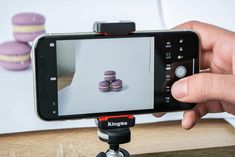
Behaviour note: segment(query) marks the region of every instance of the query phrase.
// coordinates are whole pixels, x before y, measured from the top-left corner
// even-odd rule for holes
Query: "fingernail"
[[[196,121],[192,122],[189,122],[187,119],[183,118],[182,123],[182,127],[187,130],[189,130],[195,126],[196,125]]]
[[[176,98],[180,99],[186,96],[187,96],[187,78],[183,78],[185,79],[182,79],[174,83],[171,90],[172,91],[172,95]]]

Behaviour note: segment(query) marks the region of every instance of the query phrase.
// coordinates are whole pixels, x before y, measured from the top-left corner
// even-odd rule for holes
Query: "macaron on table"
[[[8,41],[10,42],[5,42],[1,44],[0,45],[0,65],[5,68],[7,69],[14,70],[19,70],[26,69],[30,64],[31,63],[30,56],[31,47],[26,43],[19,42],[15,41]]]
[[[19,41],[26,42],[32,41],[37,37],[40,35],[45,33],[45,25],[44,27],[45,21],[45,17],[39,14],[35,13],[21,13],[14,15],[12,19],[13,29],[13,35],[15,39]]]
[[[111,83],[112,91],[118,92],[119,91],[122,89],[122,80],[118,79],[115,80]]]
[[[108,81],[102,81],[99,83],[99,87],[100,91],[105,92],[111,91],[110,90],[110,84],[112,84]]]
[[[116,72],[114,71],[105,71],[104,73],[104,77],[105,81],[114,81],[116,78]]]

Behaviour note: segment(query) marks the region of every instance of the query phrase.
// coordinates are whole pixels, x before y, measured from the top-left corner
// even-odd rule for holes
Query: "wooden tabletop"
[[[149,157],[157,156],[168,157],[178,157],[210,156],[216,157],[219,156],[234,156],[235,152],[235,129],[223,120],[202,120],[192,130],[188,131],[181,128],[179,121],[137,125],[132,130],[132,142],[120,146],[129,151],[133,156],[138,157],[146,156]],[[97,136],[97,128],[85,128],[83,129],[73,129],[50,131],[33,132],[4,135],[0,135],[0,157],[95,157],[98,152],[107,150],[108,146],[107,144],[100,141]]]

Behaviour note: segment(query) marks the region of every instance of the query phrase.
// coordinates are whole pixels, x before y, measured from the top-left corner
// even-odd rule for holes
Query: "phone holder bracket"
[[[98,131],[98,135],[100,140],[109,144],[109,149],[105,152],[107,153],[101,152],[95,157],[130,157],[130,154],[126,150],[119,147],[120,143],[121,144],[127,143],[131,141],[131,134],[130,127],[134,127],[135,123],[135,117],[132,115],[122,115],[118,116],[107,116],[99,117],[96,119],[96,123],[99,129]]]
[[[94,32],[110,36],[111,35],[127,35],[133,33],[135,30],[136,32],[136,27],[135,22],[130,21],[126,21],[112,22],[98,21],[100,22],[95,22],[93,25],[93,30]]]

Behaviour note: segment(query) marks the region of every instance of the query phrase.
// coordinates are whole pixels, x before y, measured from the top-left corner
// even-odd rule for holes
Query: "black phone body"
[[[200,40],[198,36],[195,32],[188,30],[180,31],[165,31],[137,32],[127,35],[106,36],[101,34],[91,33],[69,34],[50,34],[42,36],[35,41],[32,51],[32,56],[34,72],[35,96],[36,111],[40,118],[44,120],[58,120],[80,118],[90,118],[94,117],[127,114],[144,114],[149,113],[178,111],[191,109],[196,105],[192,103],[183,103],[174,99],[171,94],[171,87],[174,82],[182,78],[199,72],[200,44]],[[113,91],[103,92],[99,90],[99,82],[104,80],[104,72],[107,70],[112,70],[116,72],[116,79],[122,79],[122,89],[118,92]]]

